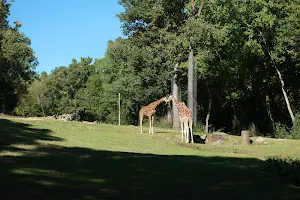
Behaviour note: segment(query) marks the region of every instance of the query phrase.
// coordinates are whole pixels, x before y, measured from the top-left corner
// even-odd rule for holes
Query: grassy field
[[[156,135],[148,135],[146,127],[143,134],[139,134],[139,128],[134,126],[120,126],[58,121],[49,118],[25,119],[0,117],[0,183],[0,199],[62,199],[66,200],[81,199],[89,200],[98,199],[234,199],[300,199],[300,188],[279,181],[272,178],[262,170],[265,158],[272,156],[288,156],[294,158],[300,158],[300,141],[282,140],[269,140],[269,145],[253,145],[249,146],[231,145],[216,145],[184,144],[180,143],[180,132],[171,130],[155,128]]]

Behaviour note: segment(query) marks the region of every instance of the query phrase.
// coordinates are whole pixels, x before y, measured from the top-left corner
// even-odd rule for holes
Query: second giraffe
[[[172,95],[170,95],[168,100],[172,100],[175,104],[175,105],[178,109],[179,113],[179,118],[181,127],[182,137],[182,143],[184,138],[186,143],[189,143],[189,139],[191,139],[192,144],[193,142],[193,133],[192,131],[193,121],[192,117],[193,115],[191,110],[187,108],[187,107],[184,102],[177,101],[177,99]]]

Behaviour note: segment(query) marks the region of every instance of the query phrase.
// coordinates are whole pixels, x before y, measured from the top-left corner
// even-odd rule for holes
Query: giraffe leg
[[[180,122],[181,128],[182,137],[181,142],[183,142],[184,136],[183,122]]]
[[[185,133],[186,143],[189,143],[189,132],[188,123],[186,122],[184,123],[185,129]]]
[[[183,132],[184,138],[184,142],[186,142],[186,131],[184,123],[183,124]]]
[[[140,114],[140,128],[142,134],[143,132],[142,125],[143,119],[143,115]]]
[[[194,143],[193,138],[192,125],[193,127],[193,123],[192,119],[189,123],[189,126],[191,138],[191,142]]]
[[[152,116],[149,116],[149,134],[151,134],[151,126]]]
[[[152,134],[154,134],[154,125],[153,127],[154,123],[154,114],[152,117],[152,121],[151,119],[152,123],[151,121]]]

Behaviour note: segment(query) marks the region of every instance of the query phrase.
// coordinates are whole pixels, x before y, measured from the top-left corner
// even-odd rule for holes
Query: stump
[[[244,145],[249,145],[250,143],[250,131],[248,130],[245,130],[241,131],[241,144]]]

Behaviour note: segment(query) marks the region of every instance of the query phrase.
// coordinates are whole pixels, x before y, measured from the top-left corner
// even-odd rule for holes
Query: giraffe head
[[[175,96],[174,95],[170,95],[168,99],[168,101],[177,100]]]
[[[162,100],[164,100],[166,104],[170,101],[170,97],[167,93],[166,97],[164,97],[164,99]]]

